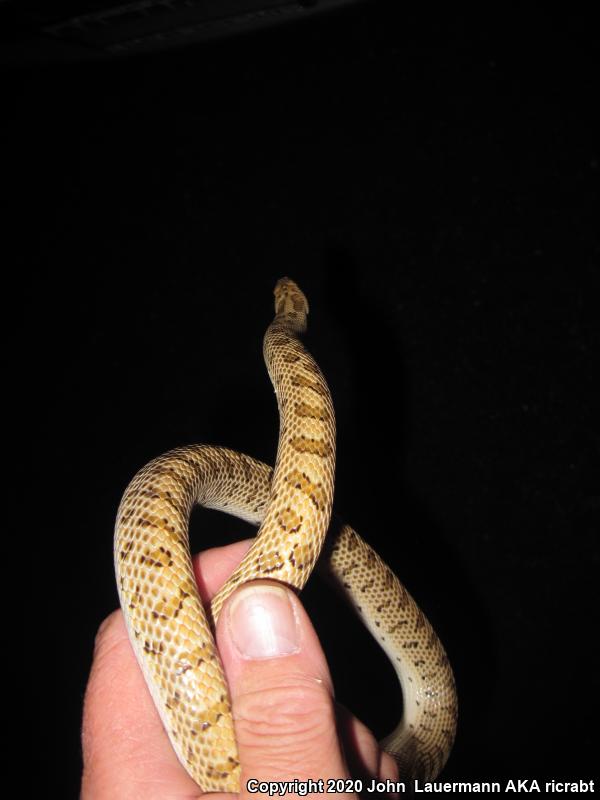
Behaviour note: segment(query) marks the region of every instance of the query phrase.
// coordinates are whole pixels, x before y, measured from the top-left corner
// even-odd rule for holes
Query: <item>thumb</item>
[[[294,781],[321,780],[347,778],[348,774],[337,733],[331,677],[316,634],[299,600],[293,592],[281,584],[259,581],[244,585],[229,598],[219,617],[217,628],[218,647],[223,661],[232,698],[232,707],[241,768],[241,796],[255,796],[257,787],[247,781]],[[315,787],[314,796],[322,798],[324,791]],[[286,791],[295,792],[294,786],[288,786]]]

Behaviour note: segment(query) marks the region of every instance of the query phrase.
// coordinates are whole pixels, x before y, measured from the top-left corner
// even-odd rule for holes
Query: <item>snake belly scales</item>
[[[280,417],[280,431],[275,469],[227,448],[199,445],[181,447],[156,458],[137,473],[126,490],[118,509],[114,545],[117,586],[130,640],[167,733],[181,763],[203,791],[240,791],[240,773],[228,689],[212,632],[225,599],[244,582],[260,578],[276,579],[300,591],[314,568],[329,527],[333,494],[335,458],[335,421],[330,391],[319,368],[298,337],[305,330],[309,304],[295,282],[283,277],[275,287],[275,316],[264,337],[264,356],[276,394]],[[397,759],[401,778],[434,779],[445,764],[455,737],[457,706],[454,678],[445,651],[428,621],[392,571],[352,528],[334,518],[322,559],[324,570],[351,604],[394,665],[403,691],[404,711],[398,727],[380,745]],[[235,515],[261,527],[250,549],[206,612],[200,600],[193,573],[188,536],[189,517],[194,503]]]

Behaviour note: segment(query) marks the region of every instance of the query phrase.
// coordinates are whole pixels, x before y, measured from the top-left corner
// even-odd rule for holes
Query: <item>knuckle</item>
[[[336,732],[335,713],[331,697],[321,684],[309,679],[296,679],[293,683],[247,693],[237,698],[233,711],[238,744],[242,747],[275,757],[280,765],[286,764],[288,754],[295,764],[305,764],[311,753],[321,754],[324,741],[335,740]]]

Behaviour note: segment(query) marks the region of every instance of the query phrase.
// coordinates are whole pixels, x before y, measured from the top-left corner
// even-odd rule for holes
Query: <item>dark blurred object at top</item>
[[[323,12],[331,12],[342,7],[354,4],[358,0],[139,0],[127,3],[117,0],[60,0],[50,3],[39,0],[0,0],[0,56],[2,60],[17,63],[79,60],[131,53],[154,51],[261,29],[275,25],[310,18]]]

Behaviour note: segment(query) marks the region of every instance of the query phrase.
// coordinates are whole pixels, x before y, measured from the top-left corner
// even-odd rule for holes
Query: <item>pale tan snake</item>
[[[258,578],[274,578],[300,590],[313,570],[330,523],[335,463],[335,418],[330,393],[322,373],[297,336],[305,330],[308,303],[296,283],[284,277],[275,288],[275,317],[264,337],[264,355],[277,398],[280,415],[280,433],[275,470],[249,457],[225,448],[197,445],[176,449],[150,462],[133,478],[120,503],[115,530],[115,566],[120,599],[131,642],[166,731],[182,764],[203,791],[238,791],[240,775],[229,697],[212,630],[224,601],[241,583]],[[457,703],[452,671],[441,643],[410,595],[380,558],[349,526],[336,521],[330,532],[330,545],[323,554],[324,567],[351,603],[395,666],[403,691],[404,714],[397,728],[381,745],[398,760],[401,778],[433,779],[444,766],[455,738]],[[187,538],[189,517],[195,503],[239,516],[261,527],[252,547],[212,603],[208,618],[198,596]]]

